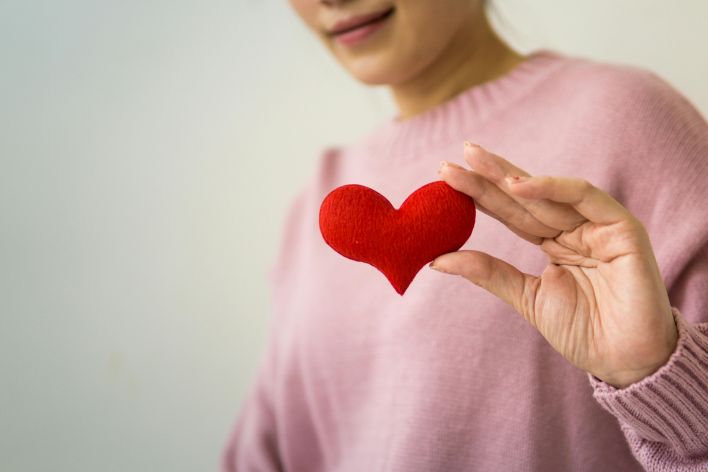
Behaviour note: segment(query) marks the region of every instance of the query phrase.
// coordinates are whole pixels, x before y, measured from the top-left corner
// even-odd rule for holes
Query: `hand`
[[[441,178],[454,188],[474,198],[478,210],[498,220],[520,237],[540,247],[548,256],[549,264],[539,277],[523,273],[511,265],[480,251],[463,250],[443,255],[431,262],[431,268],[452,274],[461,275],[507,302],[544,336],[555,349],[573,364],[615,387],[623,388],[649,375],[665,364],[675,348],[678,336],[669,301],[648,236],[641,222],[611,196],[583,179],[531,175],[500,157],[466,141],[464,158],[474,171],[444,161],[439,171]]]

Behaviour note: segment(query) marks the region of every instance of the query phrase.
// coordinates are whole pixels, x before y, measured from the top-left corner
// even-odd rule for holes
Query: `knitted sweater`
[[[371,471],[565,471],[708,471],[708,195],[708,125],[704,117],[674,88],[656,74],[635,66],[605,63],[542,48],[501,77],[470,88],[431,109],[407,119],[389,118],[351,146],[324,146],[317,171],[293,199],[283,224],[283,236],[269,275],[273,296],[270,339],[259,370],[223,452],[222,471],[366,472]],[[533,174],[582,177],[612,195],[646,226],[668,292],[679,334],[676,350],[656,373],[620,390],[571,365],[509,305],[463,278],[445,275],[424,267],[401,297],[375,267],[346,259],[325,244],[318,228],[319,205],[330,190],[350,182],[369,186],[386,196],[396,208],[419,186],[438,179],[436,171],[441,159],[461,163],[464,139],[475,142]],[[526,273],[540,274],[547,264],[546,254],[479,211],[474,232],[463,248],[484,251],[509,262]]]

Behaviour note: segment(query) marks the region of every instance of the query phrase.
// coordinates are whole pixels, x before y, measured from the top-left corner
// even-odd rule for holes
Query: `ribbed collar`
[[[359,147],[363,153],[377,160],[382,155],[392,158],[404,159],[416,155],[430,147],[457,139],[464,139],[469,130],[483,123],[501,109],[508,106],[531,90],[568,57],[560,52],[544,49],[539,49],[527,55],[526,59],[504,74],[492,80],[471,87],[426,111],[403,120],[396,115],[381,124],[354,147]]]

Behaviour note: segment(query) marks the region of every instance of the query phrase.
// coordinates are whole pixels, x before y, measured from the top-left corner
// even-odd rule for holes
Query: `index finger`
[[[530,174],[502,157],[488,151],[480,146],[465,141],[465,159],[475,171],[493,184],[523,207],[537,219],[546,225],[558,230],[569,231],[574,229],[587,220],[571,206],[562,202],[556,202],[545,199],[536,199],[525,197],[510,190],[510,186],[504,177],[513,176],[530,177]]]

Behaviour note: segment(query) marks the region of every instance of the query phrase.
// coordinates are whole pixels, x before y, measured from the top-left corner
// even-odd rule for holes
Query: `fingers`
[[[503,222],[502,223],[510,230],[516,234],[523,239],[524,239],[533,244],[540,246],[544,240],[544,238],[527,233],[520,229]]]
[[[524,179],[519,179],[509,184],[512,194],[527,198],[537,198],[546,199],[571,205],[577,212],[589,221],[600,224],[612,224],[632,217],[628,210],[607,193],[601,190],[585,180],[576,178],[541,176],[535,176]]]
[[[472,197],[480,210],[501,222],[525,239],[538,245],[539,238],[551,238],[559,235],[559,230],[548,226],[541,222],[510,196],[476,172],[467,170],[454,164],[445,162],[439,171],[442,178],[452,187]]]
[[[556,264],[570,265],[591,268],[596,268],[599,264],[598,260],[592,257],[591,251],[585,251],[585,254],[582,249],[578,249],[578,244],[571,244],[571,248],[560,243],[555,239],[544,239],[539,247],[548,255],[549,263]]]
[[[465,141],[464,156],[468,164],[480,175],[495,185],[543,224],[558,230],[569,231],[577,227],[585,221],[585,217],[570,205],[564,202],[558,202],[542,198],[536,198],[511,190],[511,184],[505,179],[512,176],[531,177],[528,173],[505,159],[478,146]]]
[[[451,274],[462,276],[493,294],[509,304],[527,320],[532,320],[536,293],[540,281],[539,277],[523,273],[510,264],[483,252],[467,250],[463,250],[438,256],[430,265],[432,269]]]

